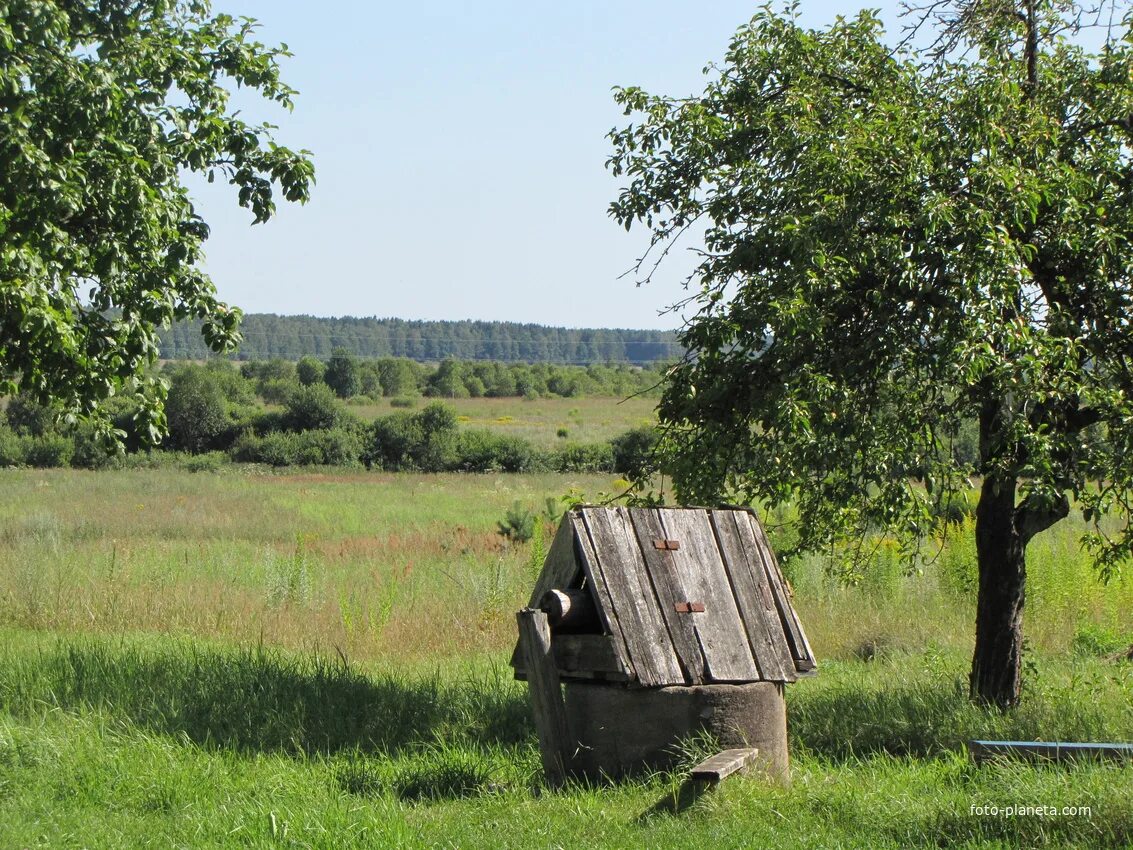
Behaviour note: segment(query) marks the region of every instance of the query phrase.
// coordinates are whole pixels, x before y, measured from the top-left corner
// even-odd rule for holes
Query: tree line
[[[69,423],[27,393],[8,399],[0,425],[0,466],[103,468],[115,466],[180,464],[192,469],[212,468],[229,461],[264,464],[275,467],[299,465],[363,466],[388,471],[528,472],[532,471],[641,473],[657,440],[652,427],[634,429],[610,441],[586,443],[565,440],[553,449],[542,449],[528,440],[483,429],[458,429],[456,412],[440,398],[511,394],[530,398],[625,392],[659,382],[659,372],[624,365],[583,368],[545,364],[466,363],[449,359],[433,369],[402,358],[363,362],[341,351],[326,362],[311,358],[244,363],[238,368],[221,358],[204,364],[168,361],[157,376],[169,385],[165,408],[169,436],[153,451],[137,398],[115,396],[107,408],[122,452],[108,452],[106,442],[90,422]],[[343,402],[368,396],[391,398],[395,412],[367,422],[348,409]]]
[[[277,358],[296,360],[305,355],[327,359],[337,348],[364,358],[396,357],[435,362],[448,358],[483,361],[560,363],[582,365],[598,362],[645,364],[678,359],[683,351],[673,331],[618,329],[574,329],[507,322],[471,321],[412,321],[390,318],[331,318],[252,313],[244,316],[241,323],[242,342],[233,357],[244,362]],[[199,320],[179,321],[160,333],[160,350],[162,359],[203,359],[214,355],[203,337]]]

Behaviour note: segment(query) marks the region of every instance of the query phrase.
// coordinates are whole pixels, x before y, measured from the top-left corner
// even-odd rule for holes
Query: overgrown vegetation
[[[162,376],[170,383],[166,406],[169,434],[161,449],[210,459],[185,461],[195,468],[211,468],[224,459],[275,467],[305,465],[356,466],[391,471],[531,472],[632,471],[642,462],[642,452],[652,446],[648,425],[624,434],[584,444],[557,436],[568,431],[556,421],[539,444],[526,435],[506,433],[514,417],[499,417],[483,426],[466,426],[451,404],[474,399],[520,398],[534,402],[583,396],[640,392],[660,381],[660,372],[622,366],[566,367],[445,361],[433,370],[407,360],[359,361],[341,352],[325,364],[311,357],[296,364],[280,360],[244,364],[238,369],[228,362],[215,360],[204,365],[168,363]],[[0,423],[0,466],[100,468],[137,462],[108,454],[89,427],[69,427],[58,421],[54,412],[23,395],[8,399],[4,423]],[[136,455],[146,446],[135,425],[136,406],[128,397],[114,401],[109,411],[127,453]],[[360,413],[385,404],[392,410],[367,421]],[[583,424],[575,409],[565,420],[576,427]],[[645,412],[652,403],[645,398],[632,409]],[[419,411],[415,398],[426,397]]]
[[[1091,765],[1057,768],[1012,763],[975,768],[962,751],[969,737],[1126,740],[1133,725],[1133,666],[1118,650],[1132,642],[1133,582],[1100,585],[1071,528],[1041,534],[1032,553],[1027,695],[1010,715],[972,705],[964,690],[976,566],[970,536],[960,527],[916,573],[905,572],[894,552],[879,546],[861,575],[845,576],[835,555],[798,558],[785,565],[821,666],[819,676],[788,688],[794,783],[788,788],[735,779],[678,815],[669,806],[682,772],[545,794],[525,690],[505,665],[515,640],[514,611],[524,603],[550,532],[557,496],[572,486],[592,493],[612,487],[609,476],[405,474],[192,475],[170,470],[111,471],[97,476],[65,471],[4,470],[0,501],[0,846],[66,846],[77,833],[85,846],[501,847],[562,846],[821,847],[1123,847],[1133,840],[1133,767]],[[977,816],[973,806],[1041,805],[1090,811],[1041,817]],[[503,543],[497,525],[532,528],[531,541]],[[766,517],[770,533],[781,537],[788,514]]]

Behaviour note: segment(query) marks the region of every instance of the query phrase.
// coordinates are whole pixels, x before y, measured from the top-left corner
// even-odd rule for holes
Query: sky
[[[249,312],[439,320],[502,320],[572,327],[675,328],[681,315],[666,310],[684,295],[680,283],[691,264],[689,255],[673,257],[648,286],[625,274],[648,243],[644,229],[627,232],[606,214],[621,185],[604,167],[612,148],[605,134],[628,121],[611,98],[613,86],[639,85],[651,93],[679,96],[702,90],[704,65],[722,58],[732,34],[754,14],[759,4],[734,0],[498,0],[397,3],[350,0],[214,0],[214,10],[257,18],[264,43],[286,43],[295,56],[284,61],[283,78],[300,92],[293,113],[274,110],[244,96],[236,100],[246,117],[271,120],[278,143],[312,151],[317,182],[307,206],[280,203],[278,217],[255,227],[227,184],[190,183],[199,210],[212,229],[204,263],[224,300]],[[879,8],[891,34],[898,34],[897,0],[866,4],[850,0],[801,0],[802,23],[818,27],[865,7]]]

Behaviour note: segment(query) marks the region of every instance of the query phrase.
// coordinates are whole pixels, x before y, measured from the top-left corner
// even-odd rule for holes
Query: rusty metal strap
[[[674,551],[679,550],[680,546],[679,541],[675,540],[659,539],[654,539],[653,544],[655,549],[666,551]]]
[[[674,610],[679,613],[702,613],[706,610],[703,602],[695,601],[674,602]]]

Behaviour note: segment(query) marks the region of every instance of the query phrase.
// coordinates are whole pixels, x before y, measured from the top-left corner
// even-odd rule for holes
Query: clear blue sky
[[[577,327],[674,327],[680,320],[660,312],[680,297],[680,260],[652,286],[636,287],[630,278],[618,279],[645,246],[645,232],[627,234],[605,214],[619,183],[605,171],[609,129],[626,121],[610,97],[614,85],[639,85],[654,93],[681,95],[701,90],[703,65],[721,58],[733,31],[752,16],[758,4],[733,0],[572,0],[485,0],[478,2],[375,3],[358,0],[214,0],[214,10],[255,17],[262,23],[261,41],[290,45],[284,77],[301,92],[294,113],[259,113],[277,123],[279,142],[313,151],[318,182],[308,206],[281,205],[279,217],[254,228],[227,186],[193,185],[200,210],[212,227],[205,263],[223,298],[247,311],[435,319],[495,319]],[[896,0],[869,3],[802,0],[803,22],[816,27],[865,7],[881,7],[891,33],[897,32]]]

